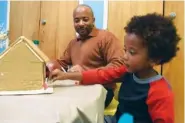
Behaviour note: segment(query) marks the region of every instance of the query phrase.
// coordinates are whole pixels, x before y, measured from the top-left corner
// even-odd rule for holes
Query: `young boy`
[[[177,45],[180,39],[178,35],[177,36],[177,31],[174,25],[170,19],[154,13],[152,14],[148,14],[144,16],[134,16],[130,21],[125,28],[126,34],[124,41],[125,52],[124,57],[124,61],[125,65],[119,68],[99,69],[91,70],[80,73],[64,73],[57,69],[51,72],[50,76],[53,80],[62,79],[60,80],[67,79],[79,80],[81,84],[85,85],[94,84],[105,84],[109,83],[113,80],[117,81],[121,81],[122,83],[119,93],[119,104],[115,116],[108,119],[115,119],[115,121],[104,121],[112,123],[117,122],[122,114],[128,113],[132,115],[134,119],[134,123],[174,123],[174,99],[173,94],[169,85],[166,79],[157,73],[153,68],[156,65],[163,64],[168,62],[175,56],[178,49]]]

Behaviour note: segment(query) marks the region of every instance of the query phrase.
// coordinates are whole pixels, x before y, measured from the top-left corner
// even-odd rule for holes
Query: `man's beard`
[[[92,31],[93,27],[94,29],[94,24],[90,24],[92,25],[87,25],[89,26],[84,28],[85,33],[83,34],[78,33],[80,30],[80,28],[78,32],[77,30],[77,32],[80,36],[86,38],[84,37],[88,37],[88,36]]]

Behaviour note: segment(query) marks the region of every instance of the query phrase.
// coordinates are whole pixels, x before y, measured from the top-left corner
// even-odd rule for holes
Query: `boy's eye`
[[[137,53],[133,50],[129,50],[130,54],[133,55]]]

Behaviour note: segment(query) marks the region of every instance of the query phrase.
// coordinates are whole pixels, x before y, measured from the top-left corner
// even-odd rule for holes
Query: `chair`
[[[114,95],[113,99],[109,105],[104,111],[104,115],[112,115],[112,117],[115,113],[117,109],[117,106],[119,102],[118,101],[118,95],[120,87],[121,84],[119,83],[116,84],[116,89],[114,91]]]

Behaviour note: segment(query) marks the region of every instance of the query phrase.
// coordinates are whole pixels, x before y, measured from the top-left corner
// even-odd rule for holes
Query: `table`
[[[11,96],[0,96],[0,123],[89,123],[103,123],[104,111],[104,103],[106,95],[106,91],[103,87],[102,85],[91,85],[87,86],[76,86],[58,87],[54,88],[54,93],[52,94],[33,95]]]

